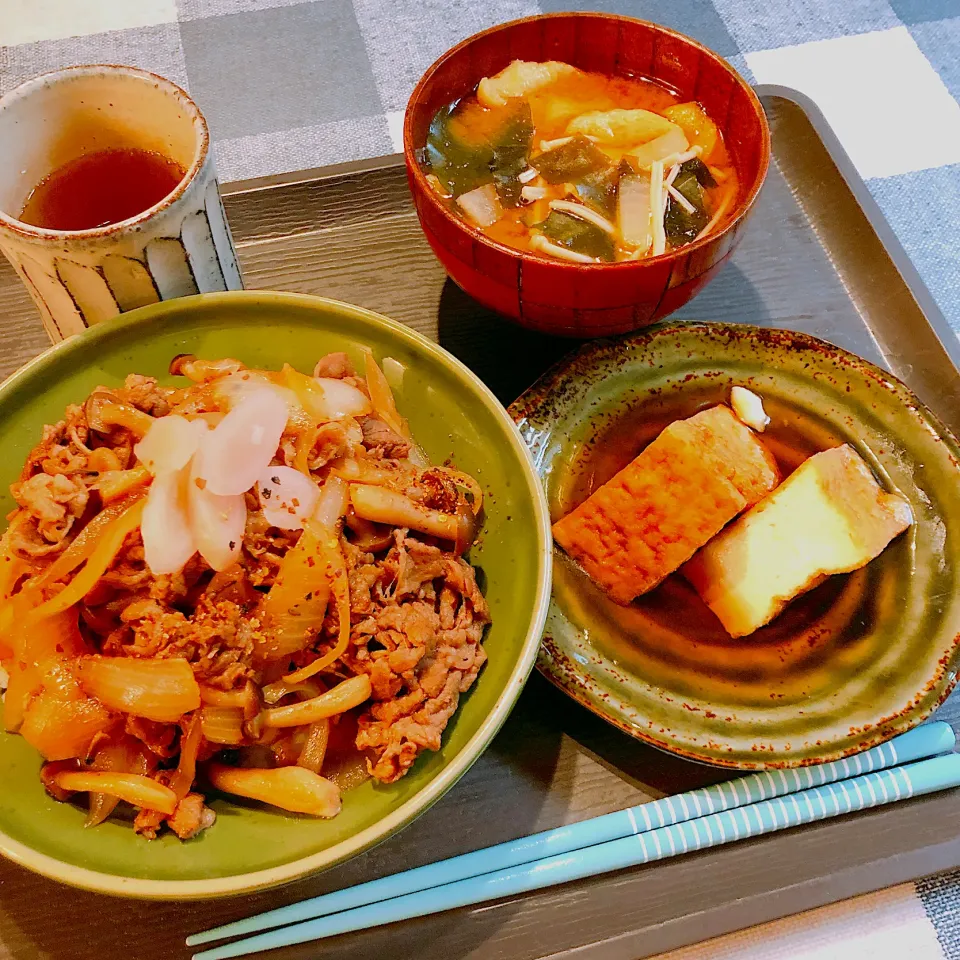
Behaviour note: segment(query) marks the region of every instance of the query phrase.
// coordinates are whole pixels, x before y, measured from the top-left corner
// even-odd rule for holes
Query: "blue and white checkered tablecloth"
[[[400,150],[403,108],[414,83],[435,58],[459,40],[492,24],[542,11],[593,9],[653,19],[692,35],[727,58],[751,81],[792,86],[808,94],[819,104],[956,332],[960,327],[960,0],[531,0],[31,0],[0,0],[0,95],[37,73],[81,62],[126,62],[166,75],[190,90],[211,123],[222,181],[235,180],[393,153]],[[850,958],[933,960],[960,958],[960,872],[898,887],[669,954],[669,960],[787,960]]]

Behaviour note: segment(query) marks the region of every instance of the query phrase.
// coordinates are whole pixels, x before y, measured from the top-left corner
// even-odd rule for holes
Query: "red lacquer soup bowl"
[[[724,59],[688,37],[658,25],[625,17],[593,13],[563,13],[521,19],[480,32],[447,52],[429,68],[412,93],[405,115],[404,149],[409,181],[420,222],[430,245],[452,279],[476,300],[532,329],[574,337],[588,337],[627,332],[649,324],[673,312],[698,293],[721,268],[738,243],[765,176],[769,160],[769,130],[760,102],[750,87]],[[723,226],[688,245],[661,255],[632,262],[578,264],[551,259],[495,242],[452,212],[428,182],[418,160],[432,119],[440,108],[472,92],[481,78],[495,74],[516,59],[535,61],[560,60],[587,71],[657,80],[684,100],[697,100],[721,130],[741,182],[740,199]]]

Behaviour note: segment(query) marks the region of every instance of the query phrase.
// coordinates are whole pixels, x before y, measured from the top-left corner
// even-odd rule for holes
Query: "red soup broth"
[[[640,77],[621,77],[578,71],[497,105],[484,105],[475,92],[441,109],[434,120],[423,161],[430,182],[454,212],[492,239],[514,248],[561,259],[607,261],[638,259],[674,249],[722,227],[735,212],[739,189],[737,174],[720,133],[699,104],[687,103],[660,83]],[[568,124],[586,114],[647,110],[681,129],[687,149],[666,153],[660,169],[646,161],[657,152],[650,140],[575,137],[571,145]],[[624,183],[637,194],[650,189],[655,171],[662,177],[661,204],[663,229],[658,249],[652,195],[649,199],[649,237],[631,230],[619,197]],[[541,169],[560,150],[570,154],[571,180],[561,179],[562,166],[550,176]],[[480,188],[489,204],[480,206],[478,219],[460,198]],[[582,180],[603,179],[601,191]],[[505,166],[509,175],[519,173],[519,184],[502,175]],[[589,171],[579,182],[573,174],[579,169]],[[590,157],[594,158],[594,172],[590,173]]]

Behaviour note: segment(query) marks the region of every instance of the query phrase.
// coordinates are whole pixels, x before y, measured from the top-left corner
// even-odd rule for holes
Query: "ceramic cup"
[[[57,342],[122,312],[155,302],[202,292],[243,288],[234,247],[219,195],[207,125],[196,104],[176,84],[146,71],[124,66],[94,65],[69,68],[27,81],[0,100],[0,246],[35,299],[50,339]],[[177,162],[187,172],[173,191],[153,206],[127,220],[86,230],[54,230],[34,226],[17,220],[32,189],[47,175],[83,154],[112,149],[137,149],[157,152]]]

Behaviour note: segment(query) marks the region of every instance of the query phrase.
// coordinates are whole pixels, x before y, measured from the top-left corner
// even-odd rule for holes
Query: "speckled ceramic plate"
[[[113,894],[181,900],[247,892],[291,880],[342,861],[395,833],[443,795],[480,755],[505,720],[534,664],[549,592],[549,533],[544,498],[520,437],[503,408],[478,378],[446,351],[400,323],[353,306],[316,297],[259,291],[210,294],[168,301],[133,311],[54,347],[0,386],[0,515],[14,506],[7,491],[45,424],[61,419],[66,404],[83,399],[97,384],[117,385],[132,371],[168,380],[169,359],[185,351],[212,358],[234,355],[250,365],[278,369],[286,361],[308,371],[319,355],[343,349],[360,363],[362,346],[370,346],[377,357],[392,356],[407,368],[396,400],[417,438],[436,463],[449,458],[476,477],[484,490],[484,524],[469,557],[480,570],[493,621],[483,640],[490,659],[444,733],[441,750],[420,757],[406,777],[391,785],[368,781],[345,794],[342,813],[331,820],[302,817],[252,803],[216,798],[217,824],[193,840],[181,842],[168,833],[151,842],[135,835],[129,824],[113,820],[85,831],[83,810],[47,797],[39,780],[40,757],[21,737],[0,733],[0,853],[36,871],[74,885]]]
[[[622,339],[589,344],[549,372],[511,407],[544,482],[553,521],[565,514],[635,456],[667,423],[727,398],[732,384],[746,385],[762,396],[773,423],[763,437],[787,471],[816,451],[845,442],[853,444],[886,487],[898,491],[910,501],[917,523],[863,570],[832,578],[788,607],[773,623],[745,639],[732,640],[683,578],[675,575],[627,608],[611,602],[555,547],[553,595],[538,664],[544,675],[578,701],[628,733],[661,748],[703,762],[744,769],[802,765],[843,757],[900,733],[929,716],[953,689],[960,652],[960,470],[956,440],[903,384],[871,364],[836,347],[803,334],[738,325],[672,323]]]

